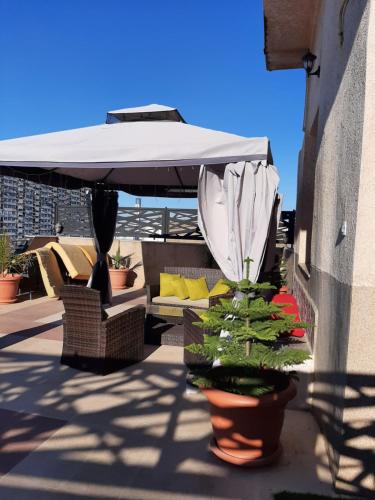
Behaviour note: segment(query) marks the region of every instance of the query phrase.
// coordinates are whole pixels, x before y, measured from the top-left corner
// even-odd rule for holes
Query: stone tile
[[[22,435],[12,419],[8,419],[7,438],[15,453],[26,452],[0,480],[0,498],[13,500],[130,499],[238,499],[271,500],[274,492],[285,490],[332,494],[323,441],[315,422],[309,412],[287,410],[282,439],[285,452],[278,465],[260,470],[242,470],[221,462],[207,451],[211,432],[206,399],[200,394],[186,395],[182,348],[170,346],[154,347],[145,345],[145,361],[104,377],[82,372],[60,365],[62,343],[57,339],[62,326],[40,321],[55,319],[62,309],[61,301],[41,302],[36,310],[25,306],[19,309],[17,319],[2,311],[0,318],[3,348],[1,352],[0,408],[4,411],[33,413],[52,422],[52,431],[23,445],[24,449],[16,448]],[[126,291],[114,297],[120,301],[132,297],[127,304],[145,300]],[[53,430],[53,423],[62,421],[62,425]]]
[[[39,415],[13,411],[4,409],[0,409],[0,476],[5,474],[9,471],[29,454],[37,448],[55,432],[66,424],[64,421],[50,418]]]

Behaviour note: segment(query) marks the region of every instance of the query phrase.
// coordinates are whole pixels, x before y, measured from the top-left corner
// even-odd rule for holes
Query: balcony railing
[[[140,240],[161,239],[182,239],[199,240],[203,239],[198,226],[198,215],[196,209],[141,208],[127,207],[119,207],[116,226],[116,237]],[[59,222],[63,227],[63,235],[70,236],[93,237],[88,210],[86,206],[75,206],[57,205],[55,223]],[[294,225],[295,211],[282,211],[277,238],[280,243],[292,244],[294,239]]]
[[[144,208],[124,207],[119,207],[116,226],[116,237],[132,239],[194,239],[202,239],[197,222],[197,210],[193,209]],[[92,237],[92,231],[87,207],[58,206],[56,212],[56,221],[61,223],[63,227],[63,234],[69,236],[77,236]]]

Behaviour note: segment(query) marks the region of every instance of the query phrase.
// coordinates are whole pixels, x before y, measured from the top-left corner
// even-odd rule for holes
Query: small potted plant
[[[112,289],[124,289],[126,288],[131,258],[131,255],[126,256],[122,256],[120,250],[120,241],[115,255],[110,256],[111,260],[112,267],[109,268],[110,277],[111,285]]]
[[[0,304],[7,304],[14,303],[17,299],[20,281],[22,278],[22,274],[27,268],[31,260],[32,256],[28,254],[15,254],[9,237],[7,234],[0,234]]]
[[[274,287],[268,283],[252,283],[249,279],[249,271],[250,259],[246,259],[246,277],[239,282],[226,281],[235,293],[235,300],[221,299],[221,304],[212,307],[205,313],[203,321],[195,323],[199,327],[213,331],[218,334],[211,336],[205,334],[203,344],[193,344],[187,347],[189,351],[207,359],[212,364],[193,372],[193,382],[202,389],[209,402],[213,435],[210,447],[215,455],[232,464],[251,467],[267,464],[276,460],[281,453],[280,438],[286,403],[296,395],[296,388],[286,367],[304,362],[310,355],[304,351],[288,347],[280,337],[284,332],[297,327],[293,316],[283,313],[280,304],[269,303],[259,296],[260,292]],[[309,326],[301,322],[297,325],[303,328]]]
[[[284,294],[288,293],[287,271],[287,265],[286,261],[283,257],[280,262],[279,271],[279,292],[280,294]]]

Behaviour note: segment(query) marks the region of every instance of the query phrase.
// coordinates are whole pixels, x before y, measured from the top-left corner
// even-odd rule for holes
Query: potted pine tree
[[[286,346],[284,340],[279,340],[280,335],[295,328],[294,317],[283,312],[280,304],[269,303],[259,296],[261,291],[273,288],[269,283],[252,283],[249,279],[249,271],[251,259],[245,259],[246,269],[245,278],[239,282],[226,281],[235,293],[235,300],[222,299],[220,304],[212,307],[204,315],[204,320],[196,323],[199,327],[213,331],[218,334],[211,336],[205,334],[203,344],[193,344],[187,347],[190,352],[201,355],[213,364],[193,372],[193,381],[203,391],[209,402],[213,435],[210,446],[212,452],[220,458],[233,464],[251,467],[268,464],[276,460],[281,453],[280,438],[286,403],[296,395],[296,388],[286,367],[304,362],[309,356],[307,352]],[[297,327],[306,328],[307,324],[300,322]]]
[[[110,256],[111,260],[112,267],[109,268],[110,278],[111,285],[112,289],[125,289],[127,284],[127,280],[129,271],[131,256],[122,256],[120,250],[120,241],[115,255]]]
[[[9,237],[7,234],[0,234],[0,304],[7,304],[14,303],[18,294],[19,286],[22,276],[22,272],[24,272],[28,266],[32,257],[27,254],[15,254]]]

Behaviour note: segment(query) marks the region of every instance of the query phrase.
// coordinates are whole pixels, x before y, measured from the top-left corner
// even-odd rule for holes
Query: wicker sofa
[[[63,346],[61,362],[74,368],[104,375],[117,370],[124,366],[143,360],[145,307],[141,306],[133,307],[108,318],[103,318],[103,313],[100,301],[100,292],[83,286],[66,285],[61,288],[61,296],[65,310],[63,317]]]
[[[184,318],[184,347],[185,347],[191,344],[203,344],[203,335],[215,335],[212,330],[200,328],[194,324],[201,321],[200,317],[192,310],[186,307],[183,312]],[[209,366],[211,363],[206,360],[201,356],[190,352],[184,349],[184,362],[189,370],[202,367]]]
[[[218,302],[219,297],[226,297],[226,295],[217,296],[193,301],[189,299],[185,299],[183,300],[176,297],[160,297],[160,283],[156,284],[146,284],[147,294],[147,302],[150,306],[151,304],[182,307],[187,307],[199,309],[207,309]],[[168,266],[163,268],[165,273],[178,274],[187,278],[196,278],[205,277],[209,290],[213,287],[218,280],[225,277],[220,269],[199,268],[181,267],[170,267]]]

